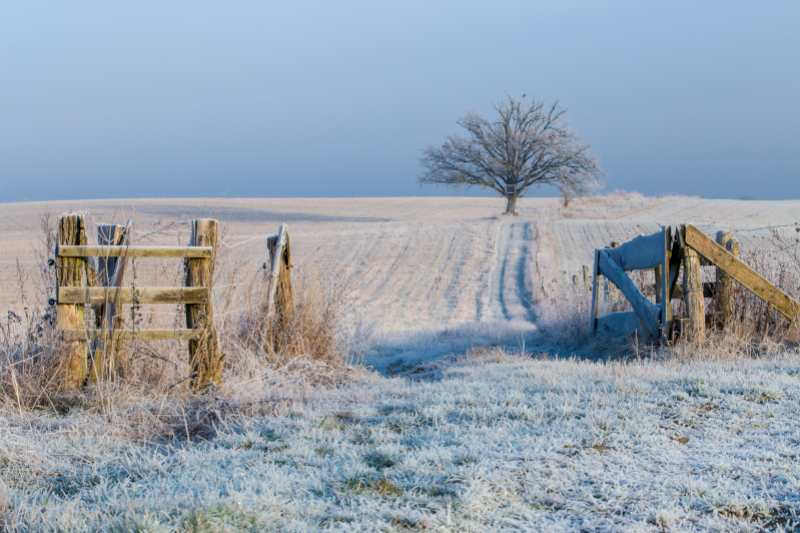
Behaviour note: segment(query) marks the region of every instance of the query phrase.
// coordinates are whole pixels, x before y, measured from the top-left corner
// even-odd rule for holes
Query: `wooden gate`
[[[593,332],[603,331],[621,335],[637,334],[644,342],[660,341],[665,344],[671,339],[677,319],[673,320],[671,300],[683,298],[689,316],[679,320],[689,326],[680,328],[694,335],[702,334],[705,329],[705,298],[719,296],[722,287],[714,283],[703,283],[700,274],[701,262],[718,268],[718,281],[725,276],[738,282],[793,322],[800,317],[800,304],[738,259],[728,241],[727,249],[721,246],[727,238],[722,234],[718,235],[720,243],[715,242],[691,225],[681,225],[674,228],[665,225],[660,232],[647,236],[640,236],[615,248],[596,249],[594,266],[591,327]],[[633,310],[599,316],[599,278],[602,274],[625,295]],[[656,282],[656,301],[652,302],[641,293],[627,273],[628,271],[654,269]],[[684,271],[682,288],[676,286],[681,267]],[[724,307],[728,313],[732,305],[729,301]]]
[[[672,309],[668,295],[670,278],[672,231],[669,226],[664,226],[660,232],[647,236],[640,236],[615,248],[607,248],[595,251],[592,300],[592,332],[603,331],[625,335],[629,335],[635,332],[644,342],[650,342],[660,338],[666,343],[672,318],[671,313]],[[602,274],[617,287],[631,304],[633,311],[612,313],[599,317],[599,294],[598,279]],[[644,296],[626,272],[636,270],[646,270],[651,269],[655,271],[656,285],[656,303],[652,302]]]

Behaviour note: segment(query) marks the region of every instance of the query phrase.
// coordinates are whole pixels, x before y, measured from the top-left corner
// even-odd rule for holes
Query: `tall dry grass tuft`
[[[285,318],[275,314],[265,323],[265,297],[267,290],[266,273],[261,281],[252,284],[253,292],[247,295],[242,302],[240,313],[230,320],[224,330],[229,333],[222,342],[232,349],[243,349],[262,353],[267,364],[303,356],[335,366],[340,366],[345,363],[341,318],[349,308],[348,292],[342,283],[325,277],[314,266],[305,266],[296,272],[293,280],[294,312]],[[231,298],[228,307],[236,307]],[[266,330],[268,338],[261,338]]]
[[[248,293],[228,298],[226,315],[219,320],[223,327],[218,327],[227,369],[222,389],[230,395],[249,402],[257,402],[259,398],[302,398],[314,386],[330,386],[346,378],[352,370],[347,344],[350,333],[343,320],[350,310],[350,294],[341,283],[325,277],[313,266],[298,268],[293,278],[295,309],[293,314],[287,321],[273,315],[271,324],[264,324],[264,300],[268,285],[266,271],[255,274]],[[227,283],[228,287],[235,289],[235,283]],[[266,329],[269,338],[261,338]]]
[[[763,239],[763,244],[753,249],[743,251],[741,257],[744,262],[795,300],[800,302],[800,225],[791,232],[782,232],[775,228],[771,228],[768,236]],[[790,321],[765,302],[743,288],[737,287],[735,298],[736,320],[730,329],[731,333],[744,339],[762,340],[772,340],[796,345],[800,343],[800,317],[796,317],[794,321]]]
[[[306,355],[314,359],[335,365],[341,364],[341,346],[337,344],[336,331],[338,316],[347,305],[346,292],[334,282],[323,279],[319,271],[313,268],[305,268],[300,271],[294,286],[294,290],[296,301],[294,314],[283,328],[267,327],[268,331],[273,332],[273,338],[264,343],[268,357],[294,357]],[[276,323],[278,318],[271,318]]]

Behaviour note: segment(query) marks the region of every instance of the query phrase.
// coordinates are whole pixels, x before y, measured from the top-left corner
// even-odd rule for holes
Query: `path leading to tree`
[[[498,232],[495,257],[488,288],[489,296],[489,304],[485,314],[481,318],[485,320],[518,320],[535,322],[536,316],[534,298],[532,290],[533,275],[531,263],[536,249],[536,221],[517,221],[503,223]]]

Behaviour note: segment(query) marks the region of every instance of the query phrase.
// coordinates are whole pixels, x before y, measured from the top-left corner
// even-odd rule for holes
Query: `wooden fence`
[[[665,225],[660,232],[647,236],[639,236],[626,243],[596,251],[593,275],[591,326],[593,332],[602,331],[623,335],[637,334],[644,342],[660,341],[667,344],[677,332],[684,336],[703,336],[705,329],[705,298],[715,298],[718,321],[725,325],[733,315],[733,286],[735,280],[792,321],[800,319],[800,304],[757,273],[737,258],[738,244],[730,233],[718,232],[717,243],[691,225],[681,225],[674,228]],[[604,276],[623,293],[633,310],[599,316],[599,276]],[[627,273],[634,270],[651,270],[655,273],[655,303],[645,297]],[[701,265],[717,267],[717,281],[713,283],[702,283]],[[672,299],[684,299],[687,311],[687,317],[672,317]],[[683,287],[676,286],[681,268],[683,268]]]
[[[56,298],[51,302],[57,306],[57,328],[67,346],[64,386],[79,389],[83,384],[115,379],[122,340],[188,340],[191,383],[196,390],[221,381],[224,356],[221,352],[215,326],[212,292],[218,240],[218,221],[210,219],[196,219],[191,222],[192,232],[190,244],[186,246],[132,246],[130,221],[125,225],[102,225],[98,227],[98,245],[88,245],[84,215],[76,214],[59,217],[56,253]],[[264,264],[268,277],[260,350],[279,351],[282,337],[294,313],[288,226],[283,223],[278,234],[267,239],[269,262]],[[185,260],[185,284],[178,287],[122,287],[128,258],[177,258]],[[123,304],[185,304],[186,328],[174,329],[125,329],[118,311]],[[96,322],[90,327],[86,322],[86,306],[92,306]]]

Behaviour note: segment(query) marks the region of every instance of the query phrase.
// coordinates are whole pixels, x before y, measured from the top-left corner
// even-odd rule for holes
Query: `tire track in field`
[[[536,318],[533,295],[526,280],[528,271],[530,267],[531,250],[534,242],[531,238],[530,231],[533,222],[515,222],[508,224],[504,224],[501,228],[498,240],[496,260],[490,279],[489,290],[490,295],[487,316],[483,317],[492,320],[520,320],[535,322]]]

